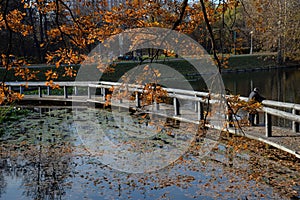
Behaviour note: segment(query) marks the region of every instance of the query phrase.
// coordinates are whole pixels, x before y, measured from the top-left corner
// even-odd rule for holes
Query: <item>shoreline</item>
[[[266,137],[261,133],[265,131],[265,126],[244,126],[241,130],[234,128],[228,128],[225,132],[223,127],[214,127],[206,126],[209,128],[223,132],[227,134],[231,134],[237,137],[248,138],[246,139],[252,140],[263,143],[288,154],[296,159],[300,160],[300,154],[298,145],[299,143],[299,134],[295,133],[288,129],[275,126],[273,126],[274,132],[273,130],[274,137]],[[94,108],[109,109],[112,107],[120,109],[124,109],[124,107],[120,107],[120,105],[111,105],[111,107],[105,107],[103,102],[93,100],[93,101],[82,102],[78,101],[73,101],[73,99],[66,100],[58,99],[51,100],[47,99],[34,99],[31,98],[22,100],[16,104],[16,107],[20,107],[24,108],[29,107],[47,108],[51,107],[66,108]],[[170,116],[166,116],[159,113],[154,114],[164,117],[169,117],[175,120],[178,120],[182,122],[195,124],[199,126],[200,122],[196,120],[189,120],[182,117]]]
[[[299,68],[300,70],[300,64],[294,64],[292,65],[285,65],[269,66],[261,67],[249,68],[241,69],[243,68],[230,69],[230,67],[226,69],[222,69],[221,73],[241,73],[246,72],[263,71],[273,70],[282,69],[290,69]]]

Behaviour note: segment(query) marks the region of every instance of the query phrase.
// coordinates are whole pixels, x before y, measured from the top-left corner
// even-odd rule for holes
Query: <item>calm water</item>
[[[300,103],[300,66],[297,67],[289,68],[284,69],[284,68],[269,70],[263,70],[259,71],[247,72],[223,73],[222,76],[223,82],[227,91],[228,91],[232,94],[235,94],[243,96],[248,97],[251,91],[251,88],[258,87],[260,90],[261,95],[265,97],[270,100],[275,100],[285,102]],[[191,75],[187,77],[192,87],[196,90],[202,91],[207,89],[206,85],[199,74],[196,76]],[[182,84],[183,82],[179,84],[179,83],[175,81],[170,85],[173,87],[177,87],[183,89]]]
[[[239,94],[242,96],[248,96],[251,90],[251,88],[256,87],[260,88],[260,93],[268,99],[272,100],[276,100],[284,102],[291,102],[300,103],[300,66],[295,68],[287,69],[280,69],[264,71],[254,72],[232,73],[225,73],[222,75],[226,88],[230,90],[234,94]]]
[[[180,130],[184,130],[184,135],[191,135],[188,130],[191,125],[183,123],[174,123],[168,119],[153,119],[147,115],[136,116],[128,115],[124,120],[124,114],[117,115],[105,110],[85,109],[40,109],[36,108],[20,120],[1,124],[3,134],[0,140],[0,199],[218,199],[285,199],[292,196],[299,197],[300,167],[299,163],[283,154],[279,159],[276,150],[272,149],[267,152],[258,149],[262,144],[245,145],[250,142],[241,138],[229,140],[223,135],[219,141],[215,132],[208,134],[168,165],[156,171],[141,173],[127,173],[104,163],[99,159],[102,154],[91,154],[89,140],[91,132],[96,133],[95,139],[99,139],[98,133],[108,138],[111,145],[120,144],[132,146],[131,151],[141,151],[146,154],[161,149],[167,149],[171,151],[175,144],[181,144],[190,139],[181,135]],[[135,127],[133,132],[125,137],[118,133],[127,128]],[[213,148],[206,150],[208,144],[212,144]],[[95,146],[101,146],[100,143],[90,143]],[[157,160],[152,160],[149,156],[149,162],[157,162]],[[94,128],[92,124],[97,124],[98,130]],[[139,133],[143,134],[143,137],[139,137]],[[163,125],[157,122],[164,121]],[[140,145],[135,145],[137,140]],[[270,156],[264,156],[265,152]],[[131,165],[135,163],[124,163]]]

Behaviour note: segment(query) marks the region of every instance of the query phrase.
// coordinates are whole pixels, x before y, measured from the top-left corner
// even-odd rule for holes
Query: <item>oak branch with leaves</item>
[[[0,0],[0,66],[2,70],[0,76],[1,83],[0,96],[0,103],[10,103],[22,98],[22,95],[10,90],[5,84],[8,79],[8,74],[14,71],[14,75],[26,81],[36,80],[41,72],[28,67],[32,64],[46,63],[56,67],[42,73],[46,77],[45,84],[55,89],[60,87],[54,83],[62,77],[75,77],[77,72],[71,65],[80,64],[86,59],[89,52],[96,46],[110,37],[129,29],[144,27],[160,27],[175,30],[189,35],[202,45],[208,52],[212,54],[220,71],[228,66],[229,53],[242,51],[243,47],[247,46],[250,31],[255,30],[255,34],[263,38],[274,29],[280,25],[279,30],[287,30],[277,37],[284,43],[280,46],[286,48],[282,50],[284,56],[289,56],[289,59],[298,59],[297,50],[288,44],[287,38],[292,34],[294,41],[299,40],[299,15],[293,11],[300,7],[296,0],[280,2],[280,6],[273,15],[269,15],[267,20],[260,13],[267,12],[267,8],[274,5],[272,0],[233,0],[211,1],[207,0],[193,1],[185,0],[181,1],[147,0],[91,1],[43,0]],[[98,65],[99,71],[115,71],[104,65]],[[165,49],[166,55],[173,55],[172,49]],[[276,48],[276,46],[265,45],[264,49]],[[152,62],[157,54],[153,54],[150,59]],[[292,53],[288,50],[287,46],[291,47]],[[273,36],[273,41],[279,39]],[[249,16],[250,11],[255,14]],[[288,27],[295,27],[286,29]]]

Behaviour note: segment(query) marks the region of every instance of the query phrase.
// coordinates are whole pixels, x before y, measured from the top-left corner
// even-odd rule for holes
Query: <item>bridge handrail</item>
[[[291,103],[283,102],[276,101],[272,100],[263,100],[262,103],[265,106],[270,106],[284,108],[293,109],[300,110],[300,104]]]
[[[30,82],[26,82],[22,81],[23,82],[6,82],[4,83],[8,86],[16,87],[28,85],[26,86],[45,86],[45,87],[47,86],[45,81]],[[61,86],[87,86],[89,84],[94,84],[99,82],[70,82],[66,81],[64,82],[54,82],[52,83],[57,84]]]
[[[272,136],[272,128],[271,115],[287,119],[292,121],[292,128],[294,132],[299,132],[299,124],[300,116],[297,115],[297,111],[300,110],[300,104],[282,102],[270,100],[264,100],[262,103],[263,106],[261,110],[265,113],[266,117],[266,136],[268,137]],[[169,96],[174,98],[181,99],[189,100],[197,102],[205,103],[209,102],[207,100],[210,94],[206,92],[200,92],[196,91],[179,89],[171,88],[165,88]],[[128,86],[131,87],[131,91],[136,91],[140,92],[143,87],[142,85],[129,84]],[[122,85],[121,83],[117,83],[105,81],[97,84],[106,85],[110,87],[111,85],[118,86]],[[292,113],[268,107],[268,106],[281,108],[285,108],[292,109]],[[240,100],[248,101],[248,97],[239,96]],[[210,103],[217,103],[219,100],[211,100]],[[178,109],[177,107],[173,109]],[[230,95],[225,96],[229,97]],[[104,86],[99,86],[102,87]]]
[[[286,119],[292,121],[292,128],[293,132],[299,132],[300,114],[299,116],[300,104],[282,102],[270,100],[263,100],[262,103],[263,106],[261,110],[265,113],[265,123],[266,133],[266,137],[271,137],[272,135],[272,120],[271,115]],[[283,110],[273,108],[271,107],[290,109],[292,111],[288,112]]]
[[[192,90],[187,90],[171,88],[163,88],[169,93],[183,94],[192,95],[196,95],[206,97],[210,96],[209,95],[209,93],[205,92],[194,91]],[[112,82],[106,81],[100,81],[99,84],[105,85],[120,86],[123,84],[121,83]],[[128,86],[136,88],[141,88],[145,87],[143,85],[129,84],[128,85]]]
[[[299,114],[300,108],[300,104],[282,102],[271,100],[262,100],[262,106],[261,111],[265,112],[266,128],[266,136],[269,137],[272,135],[272,128],[271,115],[287,119],[292,121],[292,127],[295,132],[299,132],[299,126],[300,118]],[[66,87],[88,87],[88,93],[89,99],[91,96],[90,88],[99,88],[108,89],[114,86],[122,86],[123,83],[116,82],[102,81],[81,81],[71,82],[55,82],[53,83],[58,84],[62,87],[64,87],[64,94],[65,98],[68,98],[68,94]],[[196,91],[179,89],[171,88],[165,88],[169,96],[175,99],[181,99],[190,100],[196,102],[207,103],[208,96],[214,96],[206,92],[200,92]],[[42,97],[41,87],[46,87],[45,82],[26,82],[6,82],[5,85],[13,87],[22,87],[26,85],[29,87],[39,87],[39,96]],[[128,84],[130,91],[137,92],[141,92],[144,86],[142,85]],[[280,109],[281,108],[288,109],[292,109],[291,113]],[[239,97],[241,100],[248,101],[248,97]],[[174,103],[174,109],[177,110],[179,105]],[[217,103],[219,100],[211,100],[210,103]],[[102,92],[105,94],[105,91]]]
[[[293,121],[295,121],[300,122],[300,117],[299,115],[295,115],[291,113],[283,111],[268,107],[262,107],[262,110],[266,113],[276,116],[287,119]]]

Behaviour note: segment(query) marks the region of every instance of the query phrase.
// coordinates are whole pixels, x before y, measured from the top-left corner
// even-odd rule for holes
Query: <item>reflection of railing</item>
[[[275,116],[292,121],[292,130],[295,132],[299,132],[299,128],[300,116],[299,117],[300,106],[299,104],[279,102],[275,101],[267,100],[262,101],[263,108],[262,106],[261,112],[265,112],[265,117],[266,137],[272,137],[272,123],[271,116]],[[209,93],[178,89],[170,88],[166,88],[167,94],[168,92],[168,97],[173,98],[173,102],[174,116],[180,115],[180,106],[178,102],[179,99],[194,102],[195,107],[194,109],[198,116],[196,120],[202,120],[204,115],[203,104],[208,103],[215,103],[211,99],[209,102]],[[125,84],[114,82],[100,81],[102,82],[56,82],[63,90],[63,96],[65,99],[69,99],[68,88],[73,88],[73,94],[71,95],[78,96],[78,87],[83,87],[87,88],[87,99],[91,99],[93,94],[92,89],[100,89],[100,95],[102,96],[102,100],[106,102],[106,95],[111,87],[119,87],[120,91]],[[30,89],[37,90],[39,99],[43,97],[43,90],[47,90],[46,95],[51,96],[51,88],[43,82],[7,82],[6,85],[11,89],[17,90],[22,94],[25,86]],[[127,84],[126,88],[135,95],[135,106],[140,108],[140,103],[139,94],[143,92],[143,86],[137,85]],[[291,112],[284,111],[283,109],[290,109]],[[242,100],[247,100],[247,97],[241,97]],[[158,102],[155,109],[159,109]]]

